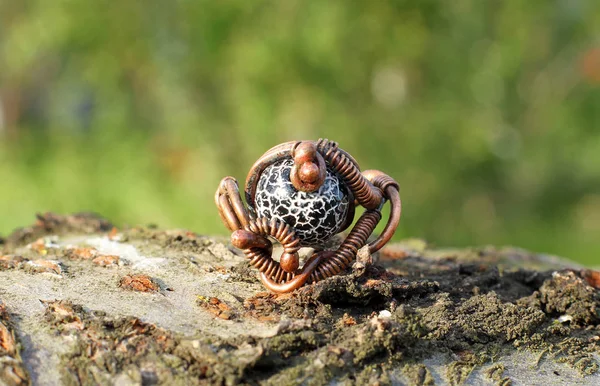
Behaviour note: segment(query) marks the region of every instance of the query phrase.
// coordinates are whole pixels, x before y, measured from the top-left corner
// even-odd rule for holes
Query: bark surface
[[[209,238],[186,231],[139,227],[117,230],[106,220],[92,214],[61,216],[50,213],[38,216],[35,225],[17,230],[0,242],[0,385],[73,385],[316,384],[498,385],[521,384],[600,385],[600,273],[564,260],[511,248],[444,249],[431,247],[421,240],[408,240],[388,246],[374,257],[362,251],[349,272],[285,295],[267,294],[243,256],[231,248],[226,239]]]

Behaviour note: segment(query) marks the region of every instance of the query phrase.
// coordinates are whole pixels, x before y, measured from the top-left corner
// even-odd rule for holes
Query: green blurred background
[[[382,169],[401,182],[404,210],[398,237],[423,237],[439,245],[512,244],[538,251],[567,256],[587,264],[600,263],[600,2],[595,0],[450,1],[308,0],[253,1],[131,0],[0,0],[0,234],[32,222],[34,212],[94,210],[121,224],[155,223],[165,227],[181,227],[208,234],[225,234],[212,201],[219,178],[230,174],[243,181],[251,164],[272,145],[294,139],[334,138],[366,168]]]

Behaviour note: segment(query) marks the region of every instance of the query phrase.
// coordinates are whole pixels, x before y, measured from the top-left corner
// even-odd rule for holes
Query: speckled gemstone
[[[309,193],[296,190],[290,179],[290,175],[293,164],[292,158],[279,161],[265,168],[259,179],[255,196],[254,209],[259,217],[276,218],[288,224],[294,228],[303,246],[314,246],[324,243],[341,230],[349,210],[349,196],[348,191],[341,178],[331,171],[327,170],[325,181],[318,191]]]

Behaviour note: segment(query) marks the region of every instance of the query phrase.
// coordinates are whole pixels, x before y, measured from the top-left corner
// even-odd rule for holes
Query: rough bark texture
[[[165,231],[140,227],[116,231],[109,222],[91,214],[64,216],[45,214],[32,226],[16,231],[0,243],[0,385],[73,385],[304,384],[406,384],[410,385],[459,384],[600,384],[598,369],[600,341],[600,274],[572,263],[511,248],[435,249],[416,239],[389,246],[375,257],[362,252],[350,272],[280,297],[266,292],[243,257],[229,247],[226,241],[177,230]]]

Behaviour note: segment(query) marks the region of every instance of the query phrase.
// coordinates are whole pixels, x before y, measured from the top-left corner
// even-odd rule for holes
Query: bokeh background
[[[52,0],[0,0],[0,234],[32,222],[34,212],[51,210],[61,212],[94,210],[121,224],[155,223],[165,227],[181,227],[208,234],[225,234],[213,204],[213,195],[221,176],[232,175],[243,181],[251,164],[270,146],[293,139],[333,138],[365,167],[383,169],[401,182],[404,212],[397,238],[422,237],[439,245],[511,244],[543,252],[567,256],[587,264],[600,263],[600,2],[595,0],[417,1],[287,0],[283,1],[213,0]]]

